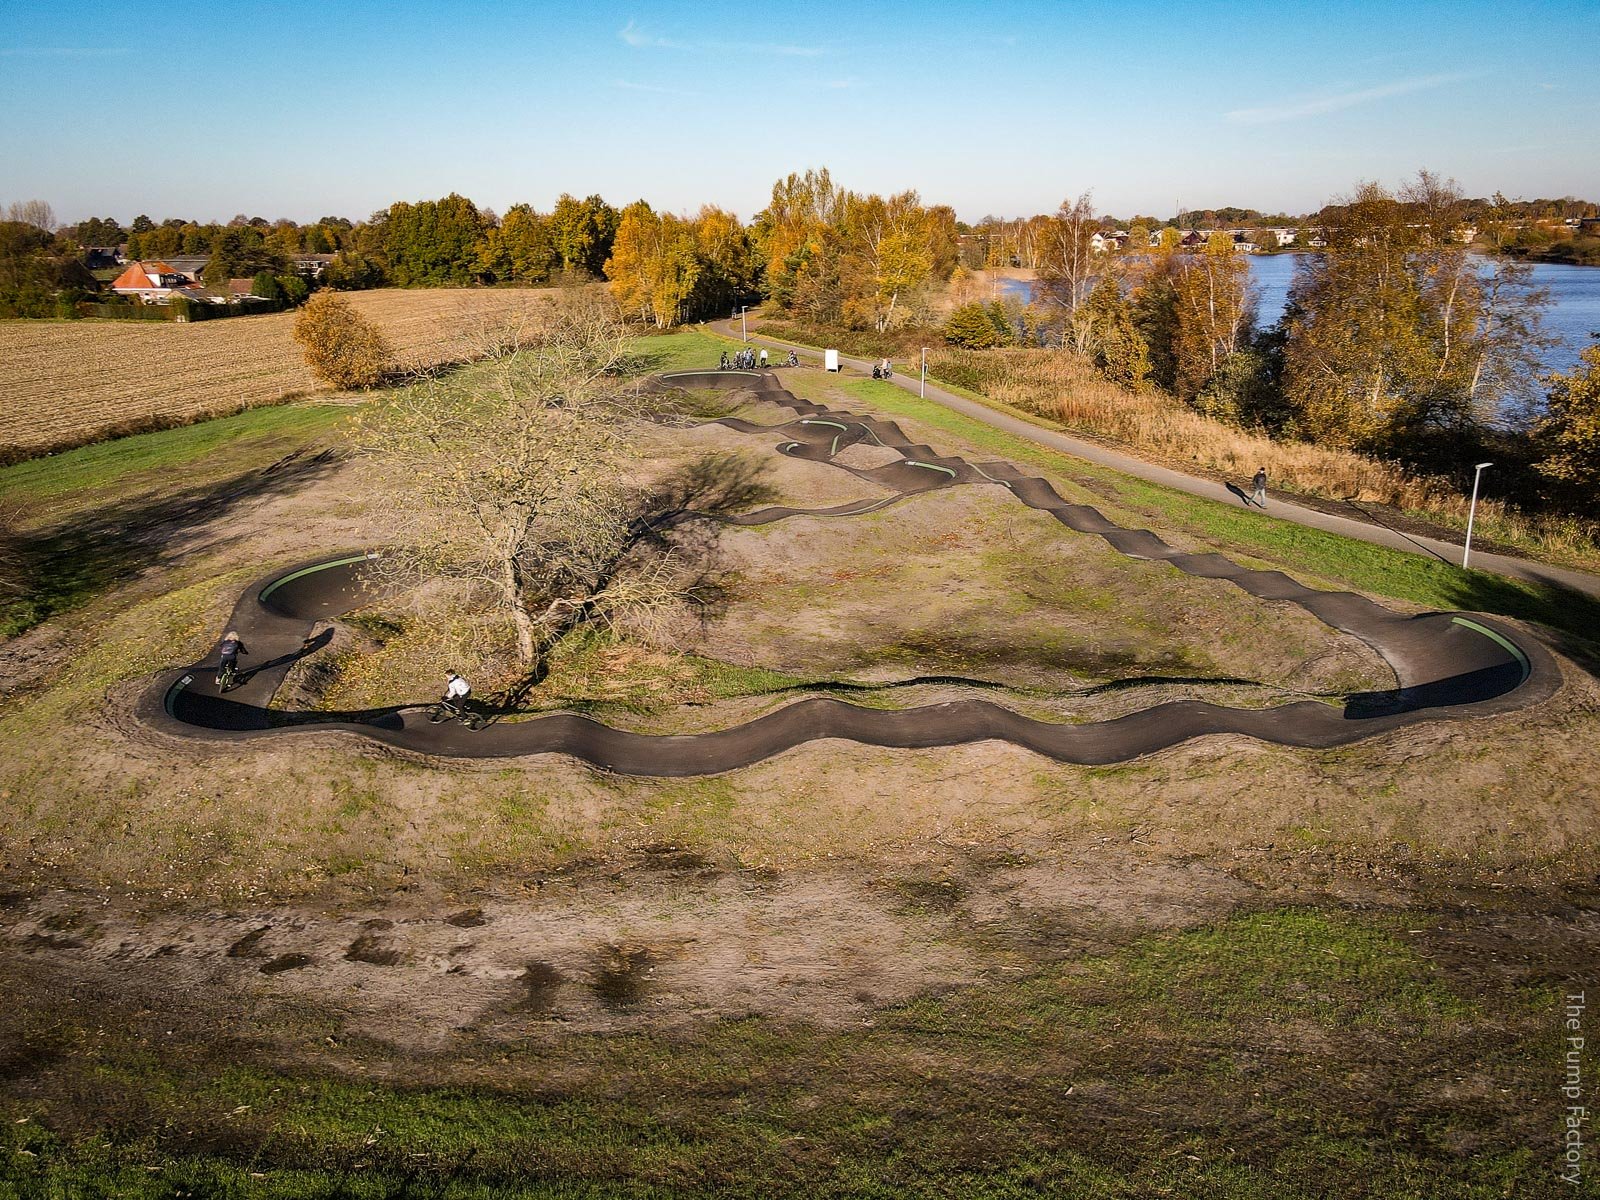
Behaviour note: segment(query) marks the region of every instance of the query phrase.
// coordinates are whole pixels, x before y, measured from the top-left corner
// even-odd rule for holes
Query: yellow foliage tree
[[[392,368],[392,354],[388,343],[380,331],[357,312],[341,294],[325,288],[317,293],[299,310],[293,330],[294,340],[302,345],[306,364],[319,380],[341,389],[372,387],[380,383]]]

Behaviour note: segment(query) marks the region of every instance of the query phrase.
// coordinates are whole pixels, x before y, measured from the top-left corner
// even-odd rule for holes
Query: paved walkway
[[[1241,503],[1225,485],[1172,470],[1110,448],[1049,429],[950,392],[929,381],[926,397],[990,426],[1108,468],[1196,496],[1235,506]],[[1268,516],[1403,551],[1429,556],[1449,564],[1460,564],[1462,545],[1415,535],[1357,519],[1331,514],[1272,497],[1269,490]],[[1471,559],[1473,568],[1535,583],[1559,586],[1600,599],[1600,576],[1576,570],[1475,550]],[[794,350],[803,358],[822,359],[822,352],[751,332],[750,343]],[[869,376],[874,363],[840,354],[840,363]],[[714,323],[717,331],[738,339],[739,322],[733,320]],[[918,392],[919,378],[896,375],[893,381],[907,391]]]

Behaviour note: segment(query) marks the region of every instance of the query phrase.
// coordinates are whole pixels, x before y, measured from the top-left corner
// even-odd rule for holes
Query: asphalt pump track
[[[1167,702],[1111,720],[1076,725],[1037,720],[985,699],[965,699],[902,710],[869,709],[827,696],[808,696],[736,727],[689,735],[649,735],[620,730],[580,714],[556,713],[496,722],[479,731],[427,721],[424,703],[357,712],[302,712],[271,709],[271,700],[294,662],[327,642],[311,637],[315,626],[373,602],[369,552],[325,556],[275,573],[248,587],[229,621],[251,651],[243,683],[224,696],[216,688],[217,649],[199,664],[159,674],[138,702],[138,717],[151,727],[180,736],[228,742],[336,731],[429,755],[480,759],[563,753],[601,769],[638,776],[694,776],[734,770],[820,739],[838,738],[881,747],[922,748],[1001,739],[1057,760],[1089,765],[1124,761],[1211,734],[1241,735],[1286,746],[1322,748],[1348,744],[1418,723],[1491,717],[1542,702],[1560,689],[1560,668],[1539,640],[1482,614],[1439,612],[1402,616],[1356,594],[1307,588],[1280,571],[1247,569],[1216,553],[1192,554],[1174,549],[1150,531],[1120,527],[1091,506],[1068,503],[1046,482],[1004,462],[971,463],[910,441],[894,423],[797,400],[771,372],[707,371],[663,376],[665,386],[743,389],[797,414],[788,423],[769,427],[726,416],[718,423],[744,433],[777,438],[780,453],[841,468],[894,494],[828,508],[771,507],[714,519],[741,526],[765,524],[798,515],[844,517],[871,512],[924,492],[964,485],[998,487],[1078,533],[1097,536],[1128,557],[1161,561],[1189,575],[1226,581],[1257,598],[1296,604],[1332,628],[1360,639],[1380,654],[1397,675],[1395,689],[1350,695],[1341,707],[1309,700],[1260,709],[1233,708],[1196,700]],[[857,468],[834,461],[839,452],[862,443],[888,448],[902,457],[881,467]]]

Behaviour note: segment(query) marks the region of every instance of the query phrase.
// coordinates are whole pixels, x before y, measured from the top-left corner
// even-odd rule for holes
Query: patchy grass
[[[1239,550],[1316,584],[1334,583],[1435,608],[1483,611],[1539,622],[1573,636],[1563,649],[1600,660],[1600,644],[1593,639],[1600,626],[1600,602],[1556,585],[1542,585],[1479,571],[1465,571],[1434,559],[1344,537],[1216,503],[1108,470],[996,429],[885,382],[800,371],[785,377],[794,393],[823,403],[837,391],[891,417],[908,418],[974,447],[1078,484],[1073,499],[1104,503],[1107,492],[1130,514],[1200,535],[1227,553]]]
[[[259,467],[338,431],[351,415],[347,407],[311,402],[261,408],[189,426],[130,436],[0,468],[0,499],[26,505],[58,500],[77,505],[89,500],[192,481],[198,475]]]
[[[1392,919],[1277,909],[1186,932],[1142,937],[1113,952],[881,1010],[861,1028],[841,1031],[760,1019],[720,1022],[683,1035],[640,1032],[464,1047],[432,1064],[422,1087],[387,1082],[395,1062],[379,1047],[335,1047],[312,1021],[299,1030],[304,1068],[277,1068],[237,1044],[225,1052],[184,1033],[148,1040],[98,1016],[93,1031],[70,1007],[31,1010],[17,1033],[23,1063],[0,1102],[7,1173],[20,1194],[389,1196],[412,1189],[440,1196],[869,1196],[1184,1195],[1255,1200],[1348,1196],[1483,1198],[1550,1194],[1557,1109],[1547,1078],[1554,990],[1485,982],[1469,964],[1445,970]],[[908,905],[941,913],[961,899],[934,879],[896,884]],[[636,953],[620,946],[600,971],[626,1009]]]

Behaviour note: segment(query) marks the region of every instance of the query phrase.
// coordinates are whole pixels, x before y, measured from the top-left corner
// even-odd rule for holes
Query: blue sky
[[[519,200],[547,209],[564,190],[684,212],[714,201],[748,218],[764,204],[774,178],[824,164],[848,187],[871,192],[913,188],[969,218],[1042,212],[1087,189],[1103,212],[1158,214],[1228,203],[1307,212],[1366,177],[1394,184],[1423,166],[1458,179],[1469,194],[1600,196],[1600,75],[1592,55],[1600,24],[1596,3],[1551,2],[1139,4],[900,2],[555,4],[494,0],[232,3],[5,0],[0,26],[0,203],[40,197],[65,221],[92,215],[194,218],[363,216],[391,201],[460,192],[500,211]]]

